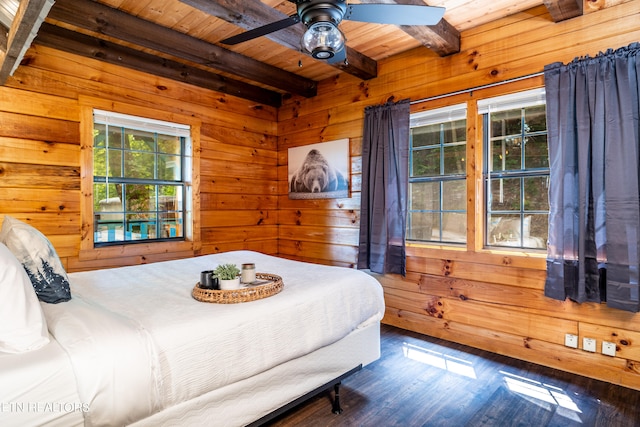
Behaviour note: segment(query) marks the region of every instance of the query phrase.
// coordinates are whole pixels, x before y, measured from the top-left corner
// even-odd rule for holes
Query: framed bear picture
[[[349,139],[339,140],[288,148],[288,171],[289,199],[313,199],[344,198],[349,196]]]

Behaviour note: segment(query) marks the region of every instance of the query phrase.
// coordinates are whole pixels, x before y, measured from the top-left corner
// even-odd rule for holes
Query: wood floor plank
[[[506,357],[389,326],[381,325],[381,358],[343,381],[340,392],[343,414],[337,415],[331,412],[332,390],[320,394],[265,425],[276,427],[332,426],[337,427],[451,427],[456,426],[589,427],[640,427],[640,392],[622,387]]]
[[[518,393],[512,392],[508,386],[502,386],[492,395],[487,400],[486,404],[483,409],[477,412],[466,424],[470,425],[488,427],[501,427],[505,426],[505,421],[509,419],[509,426],[526,426],[532,423],[543,426],[547,425],[552,416],[555,411],[555,404],[547,400],[548,395],[544,395],[544,391],[536,389],[538,386],[530,384],[519,384],[516,386],[524,388]],[[534,400],[538,400],[537,404],[532,404]]]

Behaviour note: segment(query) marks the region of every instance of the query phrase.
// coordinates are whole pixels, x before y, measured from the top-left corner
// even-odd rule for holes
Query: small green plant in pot
[[[234,264],[220,264],[215,268],[214,273],[219,279],[224,280],[230,280],[234,279],[239,275],[240,271],[238,267]]]
[[[240,280],[238,276],[240,272],[239,268],[234,264],[228,263],[230,264],[221,264],[217,266],[214,270],[214,275],[218,277],[220,282],[220,289],[224,290],[235,289],[240,288]]]

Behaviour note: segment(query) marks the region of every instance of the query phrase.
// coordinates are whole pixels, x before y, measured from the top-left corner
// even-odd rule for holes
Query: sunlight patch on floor
[[[556,413],[577,423],[582,423],[578,414],[582,413],[578,406],[565,391],[557,387],[516,375],[503,371],[499,372],[504,375],[505,383],[509,390],[522,396],[532,402],[549,410],[553,410],[559,407]]]
[[[407,343],[403,343],[403,353],[406,358],[435,367],[455,374],[475,379],[477,379],[472,363],[455,357]]]

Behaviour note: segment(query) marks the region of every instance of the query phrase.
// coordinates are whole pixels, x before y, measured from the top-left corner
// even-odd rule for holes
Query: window
[[[466,104],[462,104],[414,114],[411,117],[409,190],[407,232],[407,239],[417,241],[451,243],[466,243],[466,141],[467,137],[466,114]]]
[[[94,246],[164,240],[185,240],[186,213],[190,211],[189,179],[191,172],[190,126],[102,111],[94,109],[93,154],[93,200]]]
[[[484,177],[486,209],[485,246],[496,247],[512,247],[524,249],[545,249],[547,243],[549,206],[548,201],[549,167],[544,90],[540,89],[478,101],[478,112],[483,115],[484,127]]]

